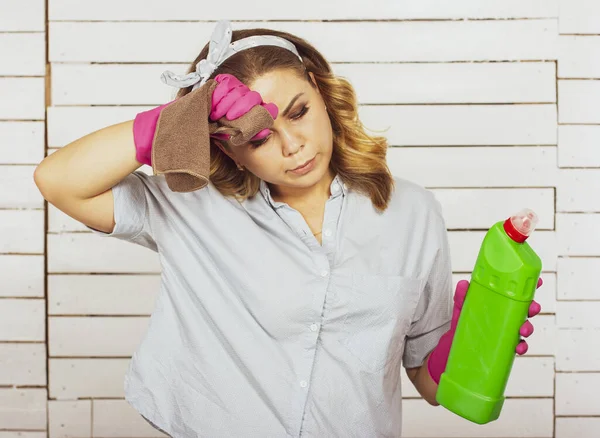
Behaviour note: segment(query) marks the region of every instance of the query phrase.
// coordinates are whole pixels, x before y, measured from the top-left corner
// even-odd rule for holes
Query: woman
[[[210,45],[205,46],[184,79],[165,73],[166,82],[182,87],[180,99],[213,78],[210,121],[238,118],[260,105],[272,115],[272,125],[252,133],[251,140],[232,146],[228,135],[215,133],[210,144],[210,183],[201,189],[183,193],[173,192],[162,175],[149,176],[135,169],[150,163],[153,130],[163,106],[137,116],[136,120],[109,127],[79,139],[50,156],[36,169],[36,183],[47,200],[98,234],[133,242],[158,252],[162,268],[161,287],[146,335],[134,354],[125,381],[126,400],[158,429],[174,437],[401,436],[401,364],[424,399],[435,406],[435,393],[448,356],[456,322],[468,283],[458,283],[453,317],[450,255],[441,207],[430,192],[413,183],[391,175],[386,163],[387,140],[368,135],[358,119],[355,93],[347,81],[334,75],[324,57],[306,41],[287,33],[264,29],[230,32],[227,22],[218,25]],[[231,46],[229,40],[240,43],[226,60],[212,53]],[[278,37],[276,45],[249,39],[257,35]],[[520,333],[528,337],[533,327],[527,321]],[[530,316],[539,312],[539,305],[533,303]],[[152,133],[144,142],[140,130]],[[516,352],[525,353],[524,340]]]

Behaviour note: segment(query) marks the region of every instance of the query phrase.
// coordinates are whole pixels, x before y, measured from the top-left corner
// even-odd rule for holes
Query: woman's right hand
[[[261,105],[266,109],[274,120],[277,116],[279,108],[273,103],[265,104],[259,93],[251,90],[231,74],[221,74],[214,77],[218,85],[214,88],[211,98],[211,107],[209,119],[214,122],[225,116],[227,120],[234,120],[249,112],[254,106]],[[163,109],[177,101],[177,99],[153,109],[139,113],[134,120],[133,131],[137,162],[152,166],[152,148],[158,120]],[[260,140],[269,135],[270,129],[266,128],[254,135],[250,140]],[[214,133],[210,136],[223,140],[229,140],[229,134],[223,133]]]
[[[261,96],[258,92],[251,90],[234,76],[230,74],[219,74],[214,79],[218,84],[212,94],[211,111],[209,117],[213,122],[225,117],[229,120],[233,120],[242,116],[248,112],[256,105],[261,105],[269,112],[273,119],[277,119],[278,109],[274,103],[264,103]],[[251,140],[259,140],[264,138],[269,135],[271,129],[265,128],[253,136]],[[211,136],[221,139],[228,140],[229,134],[218,134],[216,133]]]

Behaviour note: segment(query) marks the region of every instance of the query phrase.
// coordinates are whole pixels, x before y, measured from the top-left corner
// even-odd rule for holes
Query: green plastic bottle
[[[441,376],[436,397],[438,403],[458,415],[475,423],[484,424],[499,418],[504,401],[504,393],[516,355],[516,347],[521,339],[519,331],[528,316],[528,309],[533,299],[542,267],[540,258],[525,241],[533,231],[538,220],[533,210],[524,209],[515,215],[492,226],[486,234],[474,267],[469,287],[454,336],[445,371]]]

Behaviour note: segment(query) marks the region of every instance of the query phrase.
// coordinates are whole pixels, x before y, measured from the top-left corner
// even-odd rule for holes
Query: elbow
[[[49,200],[51,191],[51,180],[48,176],[47,170],[40,164],[35,169],[33,175],[34,182],[39,191],[44,199],[50,202]]]
[[[39,188],[47,178],[47,170],[43,159],[43,161],[36,166],[34,171],[33,174],[33,178],[36,185]]]
[[[44,185],[43,181],[44,179],[43,175],[43,171],[40,163],[35,169],[33,175],[33,179],[35,184],[38,189],[42,192],[42,186]]]

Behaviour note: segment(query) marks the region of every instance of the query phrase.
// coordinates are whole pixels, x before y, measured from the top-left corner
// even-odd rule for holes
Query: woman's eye
[[[267,142],[270,137],[270,135],[261,140],[253,141],[249,142],[252,148],[254,149],[259,147],[265,143]],[[310,107],[304,106],[300,111],[300,112],[290,118],[293,120],[298,120],[302,118],[308,111]]]
[[[264,138],[265,139],[255,141],[251,141],[250,144],[252,147],[253,148],[257,148],[265,143],[267,143],[266,142],[270,136],[270,135]]]
[[[293,120],[297,120],[303,117],[308,111],[308,107],[306,106],[304,106],[299,113],[292,117]]]

